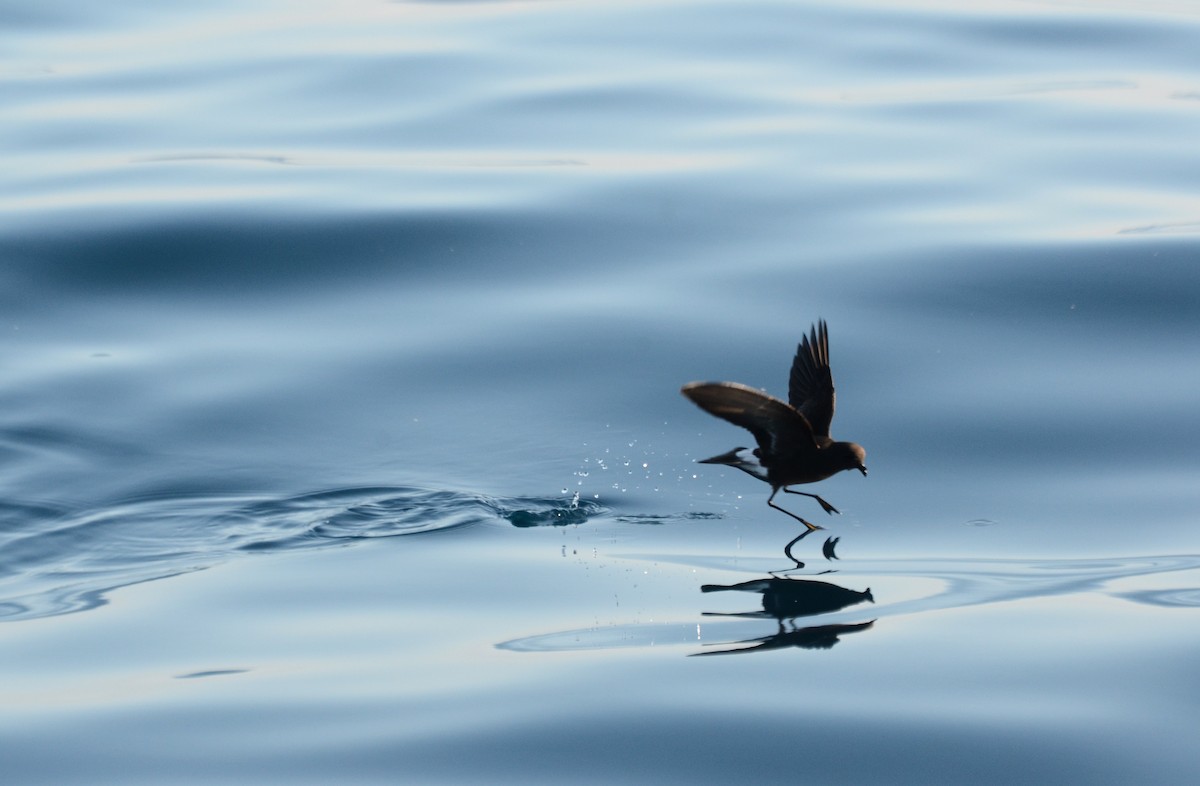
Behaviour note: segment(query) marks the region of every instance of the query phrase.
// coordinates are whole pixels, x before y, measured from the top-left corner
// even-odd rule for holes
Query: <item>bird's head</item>
[[[856,443],[848,442],[838,442],[829,447],[836,457],[839,470],[850,470],[855,469],[861,472],[865,478],[867,471],[865,463],[866,450]]]

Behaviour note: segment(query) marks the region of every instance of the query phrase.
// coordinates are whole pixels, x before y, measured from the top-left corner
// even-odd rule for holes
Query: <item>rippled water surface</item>
[[[1195,742],[1200,603],[1200,362],[1200,59],[1200,15],[1190,3],[424,2],[76,3],[0,4],[0,665],[0,758],[13,783],[1046,782],[1192,782],[1200,768]],[[694,463],[753,438],[691,406],[677,391],[688,380],[732,379],[784,396],[795,343],[817,318],[828,319],[838,407],[832,433],[865,445],[870,476],[844,473],[814,488],[842,512],[829,516],[804,496],[776,500],[827,528],[797,541],[799,523],[765,506],[768,487],[733,469]]]

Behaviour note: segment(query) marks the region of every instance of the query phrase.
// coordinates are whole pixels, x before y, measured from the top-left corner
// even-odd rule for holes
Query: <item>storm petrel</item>
[[[767,483],[773,488],[766,504],[797,519],[811,531],[822,528],[775,504],[773,500],[779,491],[813,497],[830,515],[838,510],[816,494],[791,490],[788,486],[821,481],[843,470],[857,469],[866,477],[865,450],[857,443],[834,441],[828,434],[835,407],[835,394],[829,363],[828,335],[825,321],[821,319],[801,341],[792,364],[789,382],[789,404],[743,384],[727,382],[694,382],[683,386],[681,392],[706,412],[749,430],[757,442],[757,449],[738,447],[728,452],[698,462],[733,466]]]

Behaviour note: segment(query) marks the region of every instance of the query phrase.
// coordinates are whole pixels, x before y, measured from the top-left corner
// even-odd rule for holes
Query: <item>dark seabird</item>
[[[818,495],[792,490],[787,486],[817,482],[844,470],[857,469],[866,477],[865,450],[857,443],[834,441],[828,434],[835,407],[835,394],[829,363],[827,325],[822,319],[800,342],[789,375],[789,404],[742,384],[727,382],[694,382],[683,386],[681,392],[705,411],[749,430],[759,446],[754,450],[741,447],[699,462],[733,466],[771,485],[772,492],[766,504],[797,519],[811,531],[822,528],[775,504],[772,500],[779,491],[813,497],[830,515],[838,510]]]

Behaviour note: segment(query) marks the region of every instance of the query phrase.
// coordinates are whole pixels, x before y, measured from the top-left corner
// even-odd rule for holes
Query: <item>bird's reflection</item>
[[[860,592],[828,582],[803,579],[770,577],[752,580],[732,585],[722,585],[708,584],[701,587],[701,592],[735,591],[761,593],[762,611],[722,614],[705,612],[710,615],[767,618],[774,618],[781,621],[837,611],[866,601],[875,602],[870,587]]]
[[[811,534],[812,530],[806,530],[792,540],[785,546],[783,550],[786,557],[793,562],[796,568],[801,569],[805,567],[805,563],[796,557],[793,552],[793,548],[809,535]],[[823,556],[830,561],[840,559],[836,553],[836,548],[841,537],[828,537],[822,547]]]
[[[718,650],[709,650],[693,653],[688,656],[702,656],[732,654],[763,651],[794,647],[806,649],[829,649],[839,642],[842,635],[867,630],[874,626],[874,619],[865,623],[851,624],[838,624],[808,627],[791,630],[786,629],[781,622],[779,632],[773,635],[744,640],[735,643],[739,646]]]
[[[705,593],[728,591],[756,593],[761,595],[762,610],[726,613],[704,612],[705,616],[775,619],[779,627],[774,634],[734,642],[737,647],[694,653],[700,655],[725,654],[795,647],[806,649],[828,649],[839,641],[841,635],[870,629],[875,622],[797,627],[795,620],[799,618],[835,612],[867,601],[875,603],[870,588],[858,591],[825,581],[771,576],[730,585],[707,584],[700,588]]]

